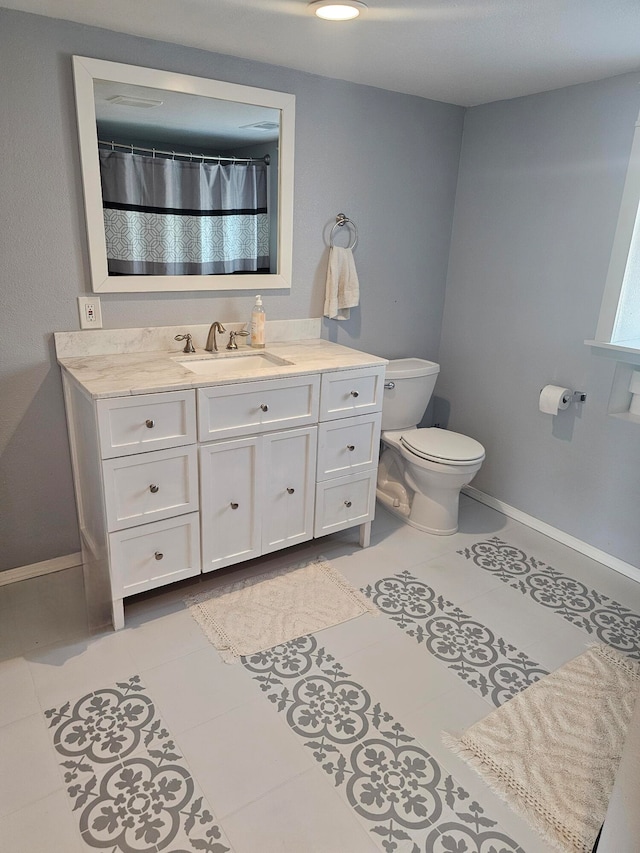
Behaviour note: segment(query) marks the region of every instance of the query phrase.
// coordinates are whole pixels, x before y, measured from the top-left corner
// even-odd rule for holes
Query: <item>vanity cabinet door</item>
[[[314,480],[317,438],[317,426],[264,435],[262,439],[264,482],[262,508],[262,552],[267,553],[311,539],[313,535],[315,488]]]
[[[261,555],[261,534],[259,510],[259,500],[261,480],[260,437],[250,437],[242,439],[218,442],[201,446],[200,451],[202,557],[203,572],[214,570]]]
[[[362,368],[330,372],[322,375],[320,402],[320,421],[324,421],[376,412],[382,409],[383,390],[385,371],[384,367],[376,368]]]

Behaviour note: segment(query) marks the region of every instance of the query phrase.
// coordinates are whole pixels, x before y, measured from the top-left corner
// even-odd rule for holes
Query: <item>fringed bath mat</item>
[[[467,730],[459,739],[445,734],[444,743],[474,768],[500,797],[535,828],[550,844],[566,853],[590,853],[606,812],[628,725],[640,687],[640,666],[623,655],[607,647],[597,645],[525,690]]]
[[[212,591],[191,596],[185,600],[193,616],[227,663],[233,663],[241,656],[254,654],[297,638],[352,619],[366,613],[379,614],[377,608],[339,573],[324,561],[318,560],[304,565],[272,571],[246,580],[231,582]]]

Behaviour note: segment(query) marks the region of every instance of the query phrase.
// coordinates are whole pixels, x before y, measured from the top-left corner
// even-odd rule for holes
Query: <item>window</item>
[[[596,334],[595,341],[586,341],[599,354],[615,358],[617,362],[608,409],[610,415],[628,421],[640,423],[640,116],[635,129],[629,163]]]
[[[640,364],[640,116],[636,127],[615,236],[595,340],[587,343],[600,347],[614,350],[618,359]]]

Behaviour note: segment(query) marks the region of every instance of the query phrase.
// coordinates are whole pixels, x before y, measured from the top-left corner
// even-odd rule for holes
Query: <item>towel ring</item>
[[[334,246],[334,236],[338,228],[347,224],[351,227],[353,234],[352,242],[347,248],[351,250],[354,249],[358,241],[358,231],[355,223],[351,220],[343,213],[339,213],[336,217],[336,221],[331,230],[329,242],[332,249]]]

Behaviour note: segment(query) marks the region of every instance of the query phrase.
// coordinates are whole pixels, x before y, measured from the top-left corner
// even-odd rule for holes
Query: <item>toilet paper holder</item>
[[[587,393],[583,391],[573,391],[569,402],[585,402],[587,398]],[[543,388],[540,392],[542,393]]]
[[[539,408],[542,413],[555,416],[568,409],[572,403],[582,403],[586,401],[587,394],[583,391],[575,391],[570,388],[552,384],[548,384],[540,391]]]

